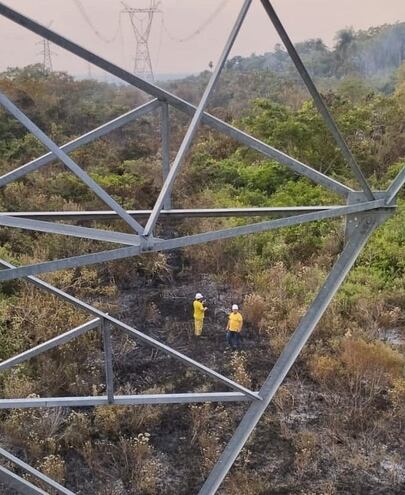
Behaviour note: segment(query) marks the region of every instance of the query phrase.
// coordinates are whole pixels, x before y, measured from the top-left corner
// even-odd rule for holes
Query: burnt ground
[[[199,338],[194,336],[192,309],[192,304],[195,293],[194,284],[176,284],[170,287],[157,287],[123,291],[119,298],[119,304],[122,309],[122,320],[161,342],[167,343],[178,351],[222,373],[229,373],[229,359],[232,354],[225,342],[225,330],[229,309],[233,301],[240,302],[241,295],[235,294],[224,285],[217,286],[214,282],[205,280],[198,286],[206,298],[208,309],[204,323],[203,337]],[[124,370],[122,379],[128,378],[127,372],[135,371],[139,381],[139,371],[147,382],[147,372],[157,362],[163,362],[168,358],[157,351],[151,351],[149,347],[141,345],[125,356],[130,369]],[[245,325],[243,344],[243,350],[248,359],[254,355],[256,368],[260,359],[260,339],[250,326]],[[256,381],[263,378],[267,370],[260,366],[260,374],[254,373]],[[268,370],[273,362],[270,356],[262,356],[263,360],[268,363]],[[177,375],[179,370],[176,361],[170,358],[173,365],[173,372]],[[138,369],[134,370],[133,366],[134,362],[140,363]],[[202,382],[206,385],[207,379]]]
[[[242,470],[251,476],[265,480],[254,493],[265,495],[317,493],[366,494],[397,494],[405,492],[405,465],[400,453],[405,443],[400,440],[390,446],[362,434],[338,436],[331,426],[340,411],[331,411],[331,405],[340,401],[328,396],[302,372],[299,360],[287,378],[283,393],[277,396],[260,423],[250,444],[232,472]],[[243,294],[223,284],[219,284],[207,277],[193,282],[180,280],[167,284],[155,284],[122,290],[119,297],[122,319],[149,335],[225,375],[238,381],[233,361],[235,353],[227,348],[224,337],[228,310],[233,302],[241,304]],[[211,391],[225,391],[225,387],[160,352],[138,343],[125,353],[116,354],[115,366],[118,384],[131,393],[157,391],[157,393]],[[201,448],[195,438],[189,438],[193,427],[189,406],[163,406],[162,420],[151,433],[154,444],[168,461],[168,476],[172,483],[162,488],[162,494],[195,494],[206,475],[201,468]],[[253,391],[259,389],[276,359],[268,343],[263,342],[256,330],[246,325],[242,352]],[[222,430],[220,447],[229,439],[247,407],[243,402],[222,406],[212,405],[211,410],[214,416],[217,407],[224,408],[231,417],[230,425],[222,426],[220,420],[213,428]],[[196,291],[201,291],[207,299],[208,310],[202,339],[193,336],[192,302]],[[311,445],[305,448],[306,435]],[[115,345],[122,340],[116,336]],[[229,495],[232,491],[220,492]]]
[[[338,392],[321,390],[320,386],[312,381],[305,369],[304,360],[300,358],[289,374],[282,388],[261,420],[251,440],[239,458],[219,493],[223,495],[266,495],[405,494],[404,438],[397,420],[387,421],[372,429],[364,432],[352,427]],[[130,325],[236,381],[240,381],[241,376],[236,364],[242,360],[252,390],[259,389],[276,359],[271,342],[264,341],[255,328],[246,326],[242,352],[234,352],[227,348],[224,337],[228,311],[233,302],[241,304],[244,296],[242,292],[208,277],[192,280],[178,276],[172,281],[150,283],[141,277],[120,290],[114,313]],[[162,468],[158,493],[164,495],[193,495],[197,493],[211,466],[229,439],[248,406],[245,402],[224,404],[200,405],[195,409],[190,405],[141,406],[128,409],[128,425],[138,418],[141,430],[150,434]],[[226,387],[156,350],[127,338],[113,330],[114,366],[117,394],[227,391]],[[64,453],[67,476],[66,485],[81,495],[146,495],[150,492],[126,491],[114,477],[112,467],[103,466],[104,472],[96,477],[77,450],[71,449]],[[193,335],[192,300],[198,290],[205,295],[209,309],[205,323],[203,337],[197,340]],[[98,442],[99,428],[93,424],[94,442]],[[0,492],[8,495],[12,492],[0,488]],[[132,435],[129,429],[118,434]],[[382,411],[390,414],[386,404]]]

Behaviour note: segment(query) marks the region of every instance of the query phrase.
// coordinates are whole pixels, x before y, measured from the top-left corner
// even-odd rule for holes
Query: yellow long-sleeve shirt
[[[198,300],[194,300],[193,304],[194,312],[194,318],[197,320],[203,320],[205,311],[204,312],[204,307],[201,301]]]
[[[240,332],[242,328],[243,323],[243,319],[241,314],[238,312],[234,313],[233,311],[229,316],[228,329],[229,331],[234,332]]]

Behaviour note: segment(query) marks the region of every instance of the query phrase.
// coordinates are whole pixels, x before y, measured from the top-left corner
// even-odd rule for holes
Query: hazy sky
[[[216,61],[233,23],[242,4],[242,0],[161,0],[162,14],[156,15],[150,38],[151,55],[156,73],[176,73],[197,72],[206,68],[210,60]],[[80,11],[75,0],[4,0],[4,3],[46,25],[52,22],[52,29],[127,69],[132,70],[135,50],[135,39],[131,30],[128,17],[121,14],[122,6],[120,0],[80,0],[95,29],[90,28]],[[274,5],[294,42],[320,36],[329,46],[333,46],[333,37],[337,30],[350,26],[358,29],[405,20],[405,0],[274,0]],[[36,44],[39,38],[4,18],[0,18],[0,71],[9,66],[19,66],[40,61],[41,46]],[[247,55],[271,50],[279,40],[259,1],[254,0],[251,9],[231,55]],[[88,63],[64,52],[60,47],[53,47],[55,70],[67,70],[75,74],[88,74]],[[174,41],[173,37],[185,38],[197,30],[224,2],[224,7],[200,34],[185,42]],[[134,7],[146,7],[150,0],[126,0],[127,5]],[[96,31],[105,39],[116,37],[114,41],[107,43],[98,37]],[[92,75],[99,74],[98,69],[92,69]]]

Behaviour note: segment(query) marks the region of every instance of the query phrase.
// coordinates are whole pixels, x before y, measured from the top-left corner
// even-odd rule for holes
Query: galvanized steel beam
[[[106,383],[107,398],[109,404],[114,404],[114,381],[113,364],[112,360],[113,358],[112,353],[111,332],[110,323],[103,319],[101,322],[101,330],[103,342],[104,352],[105,375]]]
[[[114,405],[119,406],[153,405],[162,404],[183,404],[207,402],[228,402],[251,401],[252,399],[245,394],[238,392],[213,392],[211,393],[193,393],[171,394],[150,394],[130,395],[126,396],[118,395],[114,395]],[[65,407],[96,407],[110,405],[109,396],[90,396],[88,397],[70,397],[48,398],[5,399],[0,399],[0,409],[13,409]]]
[[[394,209],[385,206],[384,199],[356,204],[354,205],[344,206],[331,210],[327,210],[310,213],[251,224],[198,234],[172,239],[159,241],[149,248],[152,251],[160,251],[180,248],[219,240],[223,240],[251,234],[262,233],[276,229],[289,227],[303,224],[311,222],[337,218],[343,216],[367,211],[383,209],[391,212]],[[0,272],[0,281],[1,279],[1,270]]]
[[[82,255],[31,265],[10,269],[0,271],[0,281],[4,281],[35,274],[43,273],[65,269],[76,268],[83,266],[117,260],[126,258],[141,254],[141,246],[132,246],[113,250],[91,253],[93,254]]]
[[[391,205],[395,200],[405,183],[405,165],[400,172],[398,174],[387,190],[386,203],[387,205]]]
[[[184,209],[177,209],[161,210],[159,220],[193,218],[209,218],[213,217],[217,218],[238,217],[281,216],[288,216],[327,210],[333,210],[343,205],[327,205],[325,206],[308,206],[286,207],[263,207],[241,208],[206,208]],[[119,219],[118,215],[112,211],[42,211],[20,212],[11,211],[13,212],[0,212],[0,219],[3,217],[25,218],[35,220],[50,221],[48,220],[59,221],[63,220],[68,221],[81,220],[79,221],[108,220],[115,220]],[[147,219],[150,215],[152,210],[127,210],[127,213],[137,219]]]
[[[61,224],[19,217],[15,217],[8,215],[0,215],[0,225],[7,227],[13,227],[25,230],[55,234],[59,234],[68,236],[121,244],[125,244],[133,246],[139,246],[141,242],[139,235],[121,233],[121,232],[110,231],[84,227],[65,224]]]
[[[163,184],[169,175],[170,171],[170,128],[169,107],[167,102],[161,102],[161,137],[162,157],[163,179]],[[171,190],[166,197],[164,201],[163,208],[170,211],[172,202],[171,199]]]
[[[221,240],[228,239],[248,234],[261,233],[280,228],[298,225],[310,222],[334,218],[359,212],[372,210],[380,208],[390,209],[385,203],[384,199],[340,207],[332,210],[326,210],[295,216],[246,225],[172,239],[164,240],[157,239],[149,245],[134,246],[67,258],[8,269],[0,271],[0,281],[12,280],[18,278],[43,273],[122,259],[144,253],[157,252],[169,250]]]

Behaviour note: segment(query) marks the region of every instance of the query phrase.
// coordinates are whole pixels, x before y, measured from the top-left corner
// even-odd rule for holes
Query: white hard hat
[[[203,295],[201,293],[197,293],[195,297],[195,299],[203,299]]]
[[[239,309],[238,306],[239,305],[233,304],[232,306],[232,310],[238,310]]]

